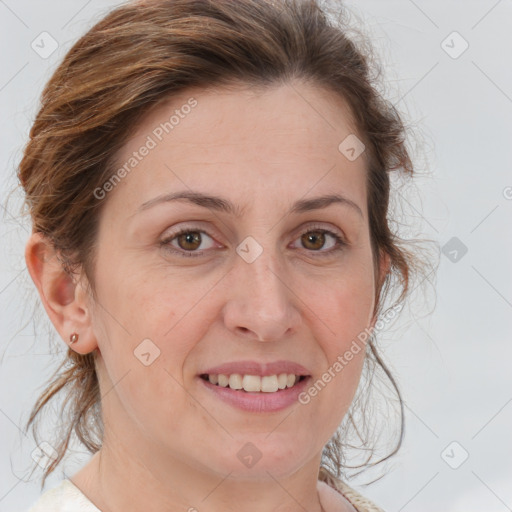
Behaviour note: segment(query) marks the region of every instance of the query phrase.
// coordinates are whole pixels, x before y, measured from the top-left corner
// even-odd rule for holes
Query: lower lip
[[[308,385],[310,378],[309,376],[304,379],[290,388],[286,388],[280,391],[268,393],[264,392],[248,392],[241,390],[234,390],[228,387],[222,387],[211,383],[199,377],[198,378],[207,389],[223,401],[241,410],[260,413],[281,411],[298,402],[298,397]]]

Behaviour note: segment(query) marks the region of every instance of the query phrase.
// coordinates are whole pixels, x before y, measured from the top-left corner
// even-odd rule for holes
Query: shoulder
[[[27,512],[102,512],[69,480],[65,479],[60,484],[53,488],[46,491]]]
[[[329,484],[325,482],[318,482],[319,487],[322,491],[323,503],[325,503],[325,507],[326,512],[350,511],[351,512],[385,512],[379,507],[367,498],[363,496],[340,479],[333,479]]]

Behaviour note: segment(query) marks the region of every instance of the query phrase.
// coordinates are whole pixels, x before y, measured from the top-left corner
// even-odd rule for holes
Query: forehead
[[[296,83],[262,88],[253,88],[245,86],[187,90],[163,101],[151,109],[133,130],[133,134],[117,156],[115,169],[124,167],[129,171],[116,188],[114,196],[122,196],[124,201],[135,201],[140,204],[163,192],[187,188],[218,193],[223,196],[231,194],[237,199],[263,197],[286,198],[307,195],[309,190],[316,193],[332,192],[335,186],[363,206],[365,199],[365,154],[351,162],[340,150],[340,143],[355,134],[351,113],[343,99],[331,92],[311,85]]]

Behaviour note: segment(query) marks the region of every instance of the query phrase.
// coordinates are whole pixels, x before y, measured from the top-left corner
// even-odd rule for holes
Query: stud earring
[[[77,333],[74,333],[70,335],[70,344],[72,344],[76,342],[78,340],[79,336]]]

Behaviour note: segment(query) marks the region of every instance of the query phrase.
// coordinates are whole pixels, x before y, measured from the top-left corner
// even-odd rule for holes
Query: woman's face
[[[298,83],[261,90],[227,89],[187,91],[149,112],[117,158],[120,182],[96,192],[105,203],[100,222],[95,278],[98,303],[91,303],[91,325],[101,354],[98,360],[107,442],[121,446],[150,463],[172,461],[200,470],[252,479],[290,475],[308,463],[319,463],[321,451],[344,417],[356,390],[365,354],[361,333],[372,326],[375,281],[366,204],[364,152],[360,157],[347,109],[339,98],[312,86]],[[258,392],[221,387],[228,378],[232,388],[266,389]],[[284,374],[308,375],[296,384]],[[338,195],[348,201],[325,201],[317,198]],[[316,393],[307,391],[320,379]],[[173,195],[190,196],[167,200]]]

